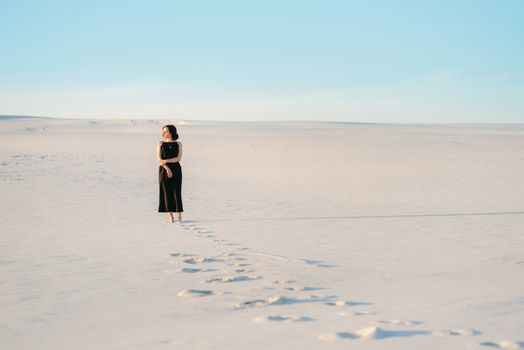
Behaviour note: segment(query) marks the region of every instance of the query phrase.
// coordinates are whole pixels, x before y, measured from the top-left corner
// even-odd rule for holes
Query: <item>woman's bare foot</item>
[[[177,216],[177,222],[179,223],[183,222],[182,221],[181,213],[178,213]]]
[[[174,217],[171,215],[169,215],[168,223],[169,221],[169,223],[173,223],[174,221]]]

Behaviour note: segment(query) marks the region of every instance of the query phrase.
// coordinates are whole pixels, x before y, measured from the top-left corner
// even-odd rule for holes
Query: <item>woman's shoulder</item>
[[[179,141],[170,141],[166,143],[175,143],[181,146],[183,144]],[[158,140],[158,145],[161,145],[166,142],[162,140],[160,140],[159,142]]]

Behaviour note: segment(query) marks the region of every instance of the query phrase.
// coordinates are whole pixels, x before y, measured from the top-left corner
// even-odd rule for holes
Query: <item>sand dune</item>
[[[354,345],[360,349],[524,349],[524,312],[522,294],[524,287],[524,181],[524,125],[404,125],[295,122],[255,123],[137,120],[66,120],[47,118],[1,118],[0,123],[0,166],[2,237],[0,244],[0,265],[3,278],[0,287],[0,349],[126,349],[138,347],[146,349],[345,349]],[[184,222],[169,224],[158,211],[158,167],[154,153],[162,124],[175,122],[184,145],[183,174]]]

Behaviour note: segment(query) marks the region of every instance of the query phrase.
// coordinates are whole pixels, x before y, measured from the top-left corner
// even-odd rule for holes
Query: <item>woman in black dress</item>
[[[182,156],[182,144],[176,141],[178,137],[177,131],[175,125],[167,125],[162,128],[163,140],[158,142],[157,149],[157,158],[160,164],[159,169],[159,207],[158,212],[168,212],[170,223],[174,222],[173,212],[177,213],[178,218],[177,222],[181,222],[181,216],[183,209],[181,193],[182,177],[182,169],[180,163]]]

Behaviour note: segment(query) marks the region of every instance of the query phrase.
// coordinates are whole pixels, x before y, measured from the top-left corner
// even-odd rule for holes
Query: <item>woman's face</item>
[[[171,139],[172,137],[172,135],[170,133],[168,128],[164,128],[163,127],[162,132],[164,138],[168,138]]]

